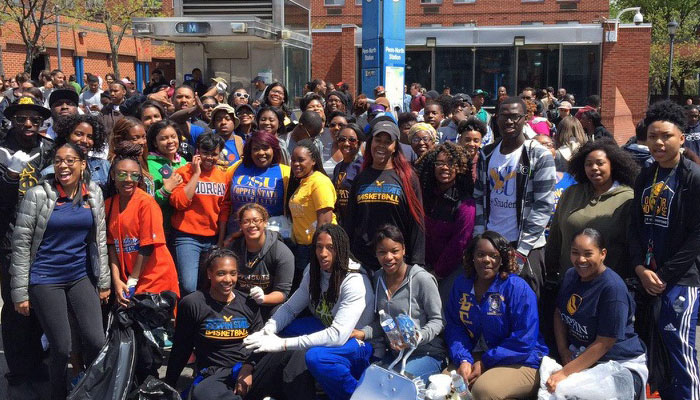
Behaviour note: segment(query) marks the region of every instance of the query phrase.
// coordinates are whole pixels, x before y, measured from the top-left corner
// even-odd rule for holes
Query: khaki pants
[[[471,391],[475,399],[482,400],[489,400],[518,399],[529,398],[536,395],[539,385],[539,377],[538,370],[528,367],[515,365],[511,366],[496,367],[488,370],[479,377],[473,385]]]

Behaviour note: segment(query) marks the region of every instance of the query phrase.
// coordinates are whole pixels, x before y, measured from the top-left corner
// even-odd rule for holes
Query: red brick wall
[[[342,42],[340,33],[313,33],[312,36],[313,45],[311,61],[311,79],[320,78],[336,83],[347,77],[342,75],[341,66],[341,50]]]
[[[81,21],[79,25],[61,26],[61,40],[62,70],[68,75],[75,73],[75,66],[73,60],[74,55],[84,56],[84,70],[103,77],[106,73],[113,72],[112,62],[106,57],[110,52],[109,42],[104,31],[104,25],[98,23]],[[172,46],[166,45],[152,46],[149,39],[136,39],[127,32],[120,45],[120,55],[119,60],[120,74],[135,79],[134,61],[150,62],[155,56],[163,60],[174,60],[174,50]],[[2,49],[2,59],[5,75],[13,75],[22,71],[25,58],[25,47],[20,35],[13,23],[7,23],[1,27],[0,36],[0,45]],[[49,57],[49,69],[57,68],[56,38],[54,25],[49,25],[45,28],[45,41],[40,43],[46,48],[46,53]],[[80,39],[78,32],[87,32],[86,36]],[[66,23],[71,23],[69,19],[65,19]]]
[[[471,4],[454,4],[452,0],[443,0],[443,4],[439,5],[439,14],[426,15],[424,11],[426,6],[435,7],[436,5],[421,5],[420,0],[406,0],[406,26],[415,27],[425,23],[439,23],[445,26],[451,26],[455,23],[463,23],[476,22],[477,26],[504,25],[517,25],[524,21],[540,21],[553,24],[559,21],[578,21],[582,23],[590,23],[595,20],[599,20],[601,16],[608,17],[609,11],[609,0],[589,0],[576,2],[578,10],[561,10],[562,1],[552,0],[544,0],[540,2],[523,2],[519,0],[478,0]],[[328,16],[328,10],[335,7],[324,7],[324,0],[311,0],[312,20],[312,28],[321,28],[326,25],[353,24],[361,25],[361,6],[355,5],[355,0],[345,0],[341,16]]]
[[[623,143],[634,134],[634,126],[644,115],[648,102],[649,63],[651,39],[651,27],[626,27],[618,29],[618,42],[605,42],[602,51],[602,71],[601,102],[603,123],[615,136],[618,143]],[[612,28],[610,24],[606,29]]]

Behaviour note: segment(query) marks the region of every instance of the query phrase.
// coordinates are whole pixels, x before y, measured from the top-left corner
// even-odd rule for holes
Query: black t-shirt
[[[360,172],[362,168],[363,159],[360,157],[351,163],[348,163],[341,161],[335,166],[332,179],[336,191],[337,197],[335,212],[341,225],[346,218],[348,201],[351,188],[355,179]]]
[[[569,344],[573,344],[577,349],[586,348],[594,342],[597,336],[617,339],[616,343],[599,361],[606,361],[613,360],[618,361],[630,359],[643,354],[645,350],[638,336],[634,331],[634,324],[635,304],[623,280],[612,269],[608,268],[599,276],[591,281],[583,282],[574,268],[570,268],[566,273],[559,292],[556,303],[561,312],[560,317],[568,329],[567,337]]]
[[[657,268],[663,266],[668,257],[667,253],[669,233],[669,225],[671,218],[671,204],[675,196],[677,188],[677,175],[673,169],[656,167],[658,168],[644,187],[641,198],[641,207],[644,219],[644,229],[642,233],[643,243],[648,244],[650,239],[653,244],[653,260],[656,264]],[[654,183],[654,175],[656,175],[656,179]]]
[[[406,261],[409,265],[414,264],[425,265],[425,239],[424,232],[411,214],[404,189],[400,178],[394,169],[386,170],[378,170],[368,167],[358,175],[351,189],[347,210],[347,216],[344,226],[351,242],[351,249],[354,256],[364,265],[376,270],[380,268],[379,262],[376,258],[372,244],[373,236],[379,226],[389,223],[397,226],[403,234],[406,245]],[[422,204],[421,191],[417,178],[413,174],[412,183],[413,189],[418,199]]]
[[[173,349],[170,358],[166,375],[166,382],[176,382],[193,349],[197,359],[197,371],[209,367],[230,367],[239,362],[252,362],[251,358],[256,360],[260,357],[253,356],[251,350],[246,350],[243,341],[247,336],[261,329],[263,325],[261,316],[257,304],[242,293],[234,290],[235,298],[228,304],[214,300],[208,292],[199,290],[184,297],[179,303]]]

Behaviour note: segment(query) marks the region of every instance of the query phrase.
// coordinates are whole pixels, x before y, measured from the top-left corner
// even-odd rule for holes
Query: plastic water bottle
[[[451,371],[452,386],[456,393],[456,398],[460,400],[474,400],[468,388],[461,375],[457,374],[455,370]]]
[[[379,310],[380,324],[386,335],[390,343],[395,346],[399,346],[403,343],[402,336],[398,329],[394,320],[391,316],[385,313],[384,310]]]

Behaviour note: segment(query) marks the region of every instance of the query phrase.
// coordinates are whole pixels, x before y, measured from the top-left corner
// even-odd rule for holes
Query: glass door
[[[559,51],[558,47],[553,49],[545,48],[518,48],[517,94],[518,94],[526,87],[531,87],[537,89],[544,88],[551,86],[556,89],[558,85]]]

